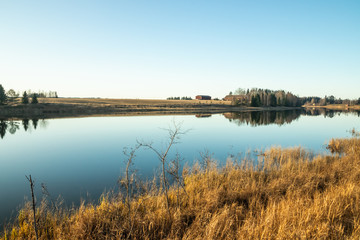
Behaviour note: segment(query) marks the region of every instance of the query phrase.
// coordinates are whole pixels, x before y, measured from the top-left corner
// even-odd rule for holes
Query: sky
[[[295,1],[235,0],[180,0],[175,1],[165,0],[75,0],[33,0],[0,0],[0,82],[6,90],[11,88],[17,91],[32,90],[57,91],[60,97],[140,98],[160,99],[172,96],[192,96],[203,94],[221,98],[238,88],[264,88],[289,91],[299,96],[326,96],[333,95],[340,98],[356,99],[360,97],[360,0],[301,0]]]

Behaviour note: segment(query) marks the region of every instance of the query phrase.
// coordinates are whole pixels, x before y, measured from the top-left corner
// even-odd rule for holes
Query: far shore
[[[319,108],[331,110],[360,110],[360,105],[350,105],[350,106],[346,104],[331,104],[322,106],[314,105],[304,105],[303,107],[308,109],[311,108],[315,108],[319,109]]]
[[[323,108],[337,110],[350,110],[348,109],[360,110],[360,106],[333,105],[321,106],[286,107],[282,106],[276,107],[258,107],[236,106],[232,105],[231,101],[215,100],[162,100],[140,99],[117,99],[83,98],[39,98],[39,104],[21,104],[20,99],[13,99],[9,104],[0,106],[0,118],[43,118],[41,119],[52,118],[83,117],[100,116],[125,116],[148,115],[161,115],[212,114],[230,112],[268,111],[277,111],[308,108]]]

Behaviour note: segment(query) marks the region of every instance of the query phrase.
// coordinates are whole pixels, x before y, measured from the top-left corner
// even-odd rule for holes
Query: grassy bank
[[[184,187],[179,190],[174,186],[170,189],[169,196],[170,204],[168,210],[162,189],[156,188],[147,188],[143,194],[131,200],[130,204],[126,204],[120,195],[109,195],[101,198],[98,204],[88,204],[72,210],[68,210],[46,207],[45,201],[37,210],[36,217],[39,239],[245,239],[360,239],[360,138],[355,136],[352,138],[331,140],[328,147],[333,154],[316,156],[300,148],[271,148],[259,157],[259,165],[255,167],[244,159],[240,165],[229,161],[225,167],[218,168],[213,164],[207,164],[205,168],[196,165],[183,171]],[[0,239],[35,239],[31,206],[28,202],[20,212],[16,222],[6,230]]]

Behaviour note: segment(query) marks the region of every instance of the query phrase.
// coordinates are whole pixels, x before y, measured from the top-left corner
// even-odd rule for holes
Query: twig
[[[36,240],[38,240],[37,226],[36,223],[36,208],[34,192],[34,180],[33,182],[32,178],[30,174],[29,177],[25,176],[29,182],[30,184],[31,191],[32,197],[32,203],[33,213],[34,223],[34,227],[36,238]]]

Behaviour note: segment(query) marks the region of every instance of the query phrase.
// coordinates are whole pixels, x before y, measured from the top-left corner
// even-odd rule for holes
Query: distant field
[[[98,98],[100,99],[94,98],[39,98],[39,103],[49,103],[66,104],[97,105],[155,105],[187,105],[210,104],[216,104],[231,105],[231,101],[211,100],[164,100],[142,99],[108,99]]]
[[[142,99],[111,99],[89,98],[38,98],[39,104],[22,104],[20,98],[13,99],[6,105],[0,106],[0,117],[7,118],[12,118],[16,117],[21,118],[46,118],[69,117],[114,115],[165,114],[191,114],[218,113],[228,111],[233,108],[230,101],[210,100],[164,100]]]
[[[38,98],[39,104],[22,104],[20,98],[15,99],[11,99],[7,105],[0,106],[0,117],[5,118],[47,118],[70,117],[100,116],[111,115],[132,115],[185,114],[212,114],[239,111],[281,111],[286,110],[301,109],[301,107],[286,107],[282,106],[272,107],[259,107],[237,106],[232,105],[231,101],[213,100],[165,100],[143,99],[114,99],[92,98]],[[322,108],[347,111],[360,109],[360,106],[332,105],[328,105],[323,107],[319,106],[302,106],[306,108]]]

